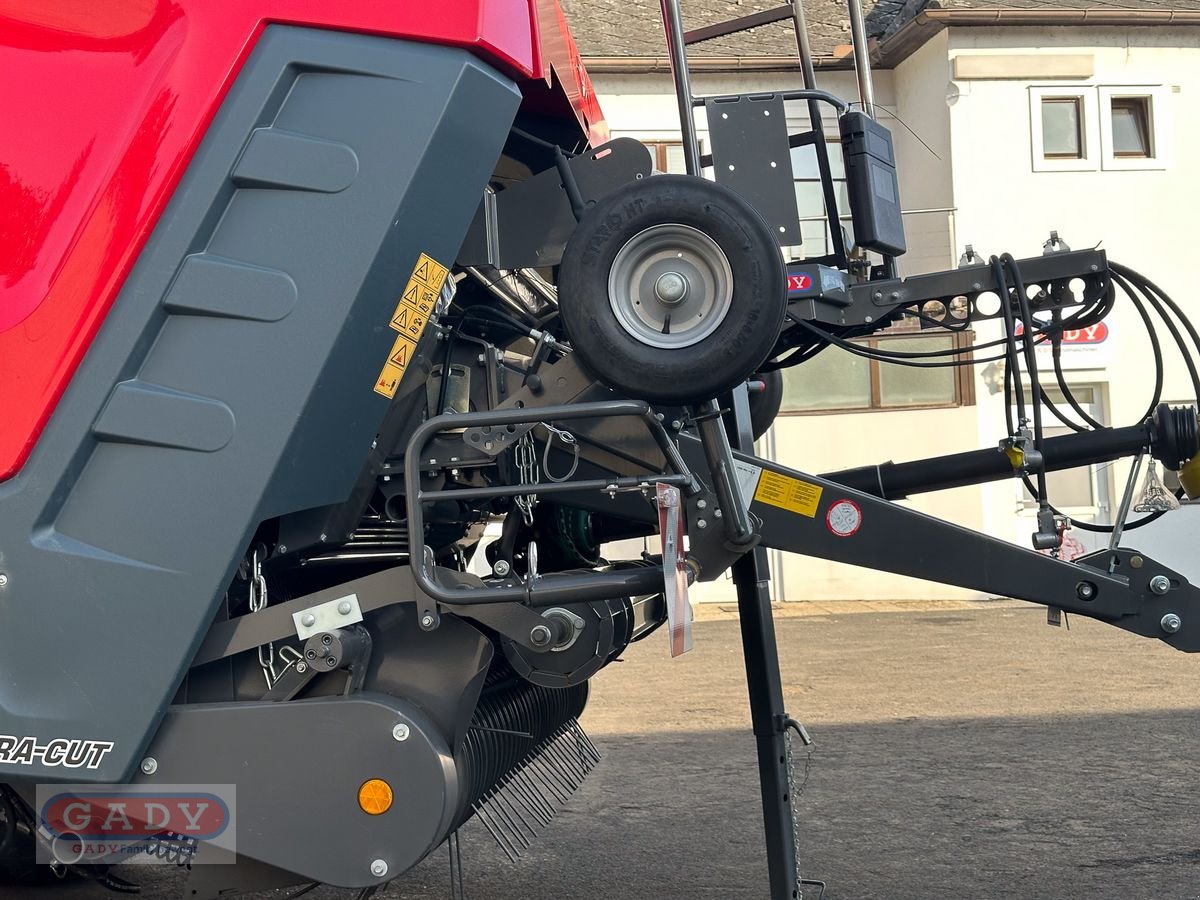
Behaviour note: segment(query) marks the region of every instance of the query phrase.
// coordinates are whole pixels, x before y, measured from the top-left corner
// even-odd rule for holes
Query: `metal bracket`
[[[363,618],[357,595],[352,593],[345,596],[319,604],[293,614],[292,618],[296,628],[296,635],[301,640],[306,640],[316,634],[359,623]]]

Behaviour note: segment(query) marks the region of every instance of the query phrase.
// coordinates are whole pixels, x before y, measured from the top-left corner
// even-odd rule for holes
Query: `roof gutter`
[[[795,55],[783,56],[743,56],[735,57],[691,56],[688,61],[689,70],[695,72],[725,72],[800,71],[799,59]],[[584,56],[585,69],[590,73],[621,74],[648,74],[671,73],[669,57],[592,57]],[[814,57],[813,61],[816,68],[849,68],[853,65],[848,58],[828,57]]]
[[[1200,26],[1200,10],[1109,9],[980,9],[947,9],[927,8],[909,20],[894,33],[875,45],[872,62],[880,68],[893,68],[913,53],[936,34],[948,27],[1018,26],[1193,26]],[[796,56],[738,56],[722,57],[695,55],[689,61],[689,69],[699,72],[735,72],[800,71]],[[604,57],[588,56],[583,59],[589,72],[613,74],[665,74],[670,72],[669,57]],[[852,69],[852,55],[847,54],[814,57],[814,66],[819,69]]]
[[[883,68],[892,68],[908,57],[932,37],[947,27],[1015,26],[1114,26],[1125,27],[1148,26],[1200,26],[1200,11],[1188,10],[1116,9],[1034,9],[925,9],[880,43],[874,62]]]

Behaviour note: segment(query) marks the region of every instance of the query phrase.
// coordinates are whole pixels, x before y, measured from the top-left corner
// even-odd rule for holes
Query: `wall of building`
[[[953,66],[959,58],[992,57],[989,68],[1009,71],[1005,79],[959,79],[948,84],[958,243],[971,243],[986,255],[1007,250],[1019,257],[1040,254],[1042,242],[1053,228],[1075,249],[1099,245],[1114,259],[1147,274],[1171,294],[1194,319],[1200,320],[1200,304],[1191,288],[1189,267],[1180,263],[1177,237],[1192,232],[1192,213],[1200,199],[1200,184],[1187,164],[1200,144],[1200,124],[1191,113],[1200,95],[1200,37],[1193,28],[1021,28],[953,29],[948,32],[948,56]],[[1143,170],[1116,170],[1099,161],[1073,171],[1035,171],[1034,119],[1041,111],[1030,99],[1034,88],[1078,85],[1095,92],[1096,101],[1085,108],[1085,132],[1096,151],[1101,88],[1136,86],[1156,89],[1153,112],[1157,125],[1161,163]],[[1137,313],[1123,301],[1108,319],[1110,346],[1093,360],[1081,359],[1067,376],[1072,383],[1101,385],[1111,425],[1132,423],[1144,414],[1153,382],[1150,348]],[[1028,539],[1029,519],[1014,516],[1014,490],[1009,483],[985,488],[983,518],[987,529],[1025,543]],[[1023,77],[1020,57],[1007,66],[993,58],[1019,56],[1091,58],[1092,76],[1058,79]],[[1168,348],[1164,400],[1191,401],[1194,393],[1179,356]],[[978,408],[980,439],[1002,431],[1003,398],[981,392]],[[1110,467],[1114,506],[1126,480],[1128,462]],[[979,328],[981,340],[999,335],[998,325]]]

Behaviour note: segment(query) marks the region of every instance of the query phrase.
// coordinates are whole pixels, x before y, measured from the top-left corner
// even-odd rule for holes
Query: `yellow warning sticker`
[[[390,324],[393,329],[402,333],[406,332],[418,335],[424,326],[424,320],[433,313],[438,297],[448,275],[448,269],[422,252],[418,260],[411,277],[405,287]],[[421,320],[416,331],[412,331],[411,318],[415,313]]]
[[[389,324],[398,335],[374,387],[375,392],[390,399],[394,398],[401,380],[432,314],[435,309],[438,297],[448,275],[448,268],[422,252],[401,296]]]
[[[374,387],[374,391],[390,399],[394,397],[400,382],[416,348],[416,343],[415,339],[402,334],[396,338],[387,360]]]
[[[813,484],[763,468],[754,496],[754,500],[788,510],[815,519],[823,489],[818,485]]]

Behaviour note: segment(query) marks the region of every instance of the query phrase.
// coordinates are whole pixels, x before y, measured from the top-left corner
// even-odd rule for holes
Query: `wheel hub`
[[[706,234],[690,226],[670,223],[649,227],[630,238],[616,255],[609,275],[608,290],[610,303],[617,320],[627,333],[646,345],[668,349],[676,349],[694,345],[712,334],[728,314],[733,294],[733,276],[728,260],[718,244]]]

